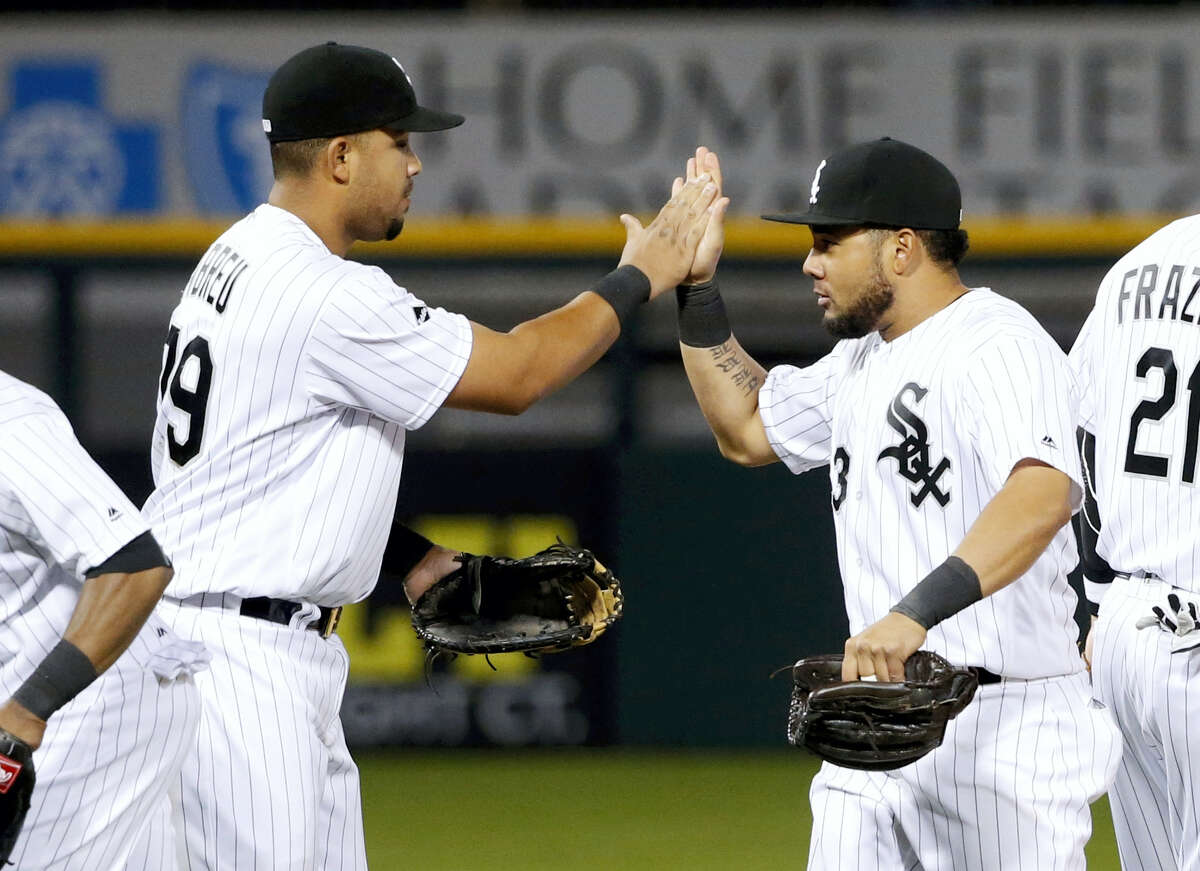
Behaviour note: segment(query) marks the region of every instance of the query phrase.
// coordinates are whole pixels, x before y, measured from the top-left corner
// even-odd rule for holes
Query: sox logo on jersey
[[[949,503],[950,495],[938,488],[939,479],[951,468],[950,460],[944,457],[934,468],[930,463],[930,449],[928,429],[921,417],[904,403],[905,394],[909,394],[917,404],[926,396],[928,390],[910,381],[897,394],[887,411],[887,423],[904,439],[899,445],[882,449],[877,458],[878,462],[890,457],[897,461],[899,474],[907,480],[921,486],[909,496],[913,505],[919,507],[928,495],[932,495],[943,507]]]
[[[1063,353],[1025,310],[985,289],[973,290],[890,343],[875,334],[839,343],[829,355],[808,368],[774,367],[760,395],[759,408],[769,443],[794,473],[829,463],[840,571],[852,635],[883,617],[920,579],[958,547],[970,527],[1022,459],[1035,458],[1079,481],[1079,460],[1056,445],[1068,443],[1074,425],[1072,385]],[[886,774],[823,766],[810,791],[815,823],[808,867],[904,869],[1075,868],[1090,829],[1088,802],[1105,789],[1115,763],[1117,736],[1105,713],[1088,707],[1088,683],[1075,645],[1074,600],[1066,576],[1076,559],[1072,534],[1064,528],[1021,579],[930,629],[925,646],[962,665],[980,666],[1007,679],[980,687],[974,702],[949,725],[943,746],[911,765]],[[1018,766],[1034,746],[1045,755],[1040,764]],[[858,454],[877,458],[875,463],[853,463]]]

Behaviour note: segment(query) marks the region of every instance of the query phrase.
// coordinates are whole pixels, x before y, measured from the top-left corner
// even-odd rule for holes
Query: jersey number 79
[[[183,466],[199,453],[212,377],[213,367],[208,340],[201,336],[195,336],[179,351],[180,329],[172,324],[169,331],[160,381],[160,399],[164,399],[169,389],[169,400],[175,408],[189,416],[185,438],[181,440],[175,424],[168,423],[166,437],[169,456],[176,465]]]

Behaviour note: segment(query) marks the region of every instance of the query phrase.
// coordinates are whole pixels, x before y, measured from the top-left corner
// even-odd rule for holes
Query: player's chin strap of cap
[[[293,616],[305,606],[301,603],[267,597],[255,597],[242,599],[239,610],[242,615],[266,620],[284,625],[290,625]],[[318,632],[322,638],[329,638],[336,630],[343,610],[342,606],[330,607],[320,606],[320,617],[305,628]]]

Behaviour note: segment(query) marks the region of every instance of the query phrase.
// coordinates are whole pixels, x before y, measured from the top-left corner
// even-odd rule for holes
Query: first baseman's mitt
[[[979,683],[975,672],[955,666],[930,651],[917,651],[906,660],[904,682],[841,681],[842,655],[825,655],[801,659],[793,666],[793,688],[788,721],[788,740],[793,746],[803,746],[836,765],[863,770],[889,770],[909,764],[942,744],[947,721],[962,711],[971,700]]]
[[[412,626],[431,652],[486,654],[513,652],[555,652],[592,642],[621,616],[623,608],[623,594],[618,580],[587,550],[557,543],[529,557],[514,559],[463,554],[459,559],[463,566],[435,583],[412,606]]]
[[[34,788],[35,778],[31,747],[25,742],[0,728],[0,865],[6,864],[15,844],[30,805],[30,798]]]

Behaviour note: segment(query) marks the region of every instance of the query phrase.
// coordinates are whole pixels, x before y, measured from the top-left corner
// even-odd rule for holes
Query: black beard
[[[881,274],[877,274],[853,306],[838,315],[825,317],[822,322],[828,332],[836,338],[854,339],[863,337],[876,329],[881,317],[891,306],[894,300],[894,289]]]
[[[393,219],[390,223],[385,234],[385,240],[390,242],[399,236],[404,226],[404,219]]]

